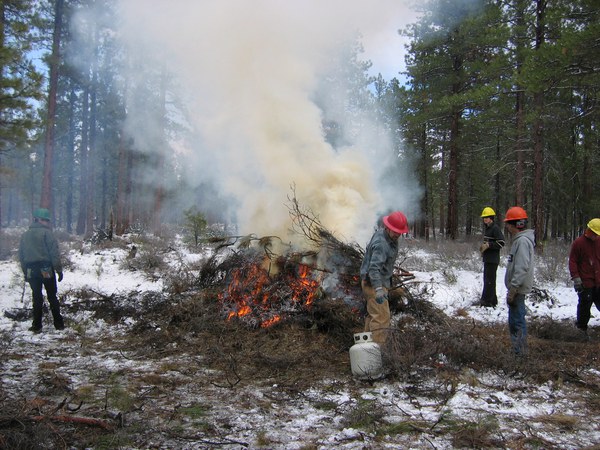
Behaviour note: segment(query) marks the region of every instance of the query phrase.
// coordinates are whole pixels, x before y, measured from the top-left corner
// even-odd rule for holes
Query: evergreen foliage
[[[191,240],[196,247],[201,243],[201,237],[207,226],[207,221],[204,215],[200,212],[194,206],[184,211],[185,223],[186,229],[190,232],[191,236]]]
[[[392,137],[397,164],[389,168],[390,173],[410,164],[423,192],[412,227],[417,236],[429,239],[441,236],[453,239],[479,233],[481,208],[491,205],[500,215],[516,203],[527,209],[540,239],[573,239],[600,209],[598,91],[600,84],[600,10],[595,0],[506,0],[429,0],[420,4],[420,18],[400,32],[409,38],[404,79],[369,76],[370,62],[362,60],[361,35],[357,35],[322,73],[313,97],[323,112],[323,136],[335,150],[351,144],[368,121],[386,129]],[[115,28],[119,18],[113,1],[64,0],[56,112],[52,193],[56,226],[88,236],[95,227],[103,228],[114,210],[117,234],[126,232],[133,223],[143,223],[159,232],[161,222],[177,219],[162,212],[163,205],[189,205],[178,193],[187,187],[172,143],[191,139],[183,100],[177,94],[177,79],[162,62],[122,46]],[[39,200],[43,150],[39,143],[47,113],[41,68],[33,63],[33,55],[49,64],[55,1],[3,1],[0,35],[0,227],[25,221]],[[223,193],[204,187],[194,192],[198,206],[218,202]],[[131,139],[132,116],[152,128],[143,141]],[[134,79],[131,72],[145,75]]]

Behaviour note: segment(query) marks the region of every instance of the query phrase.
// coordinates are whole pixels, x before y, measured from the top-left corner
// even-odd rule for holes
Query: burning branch
[[[289,205],[288,208],[292,223],[292,230],[302,235],[321,253],[327,253],[329,257],[326,256],[325,261],[333,257],[334,261],[327,261],[335,266],[342,265],[344,274],[353,274],[353,276],[358,276],[364,253],[363,249],[356,243],[348,244],[341,241],[323,226],[317,217],[310,208],[302,208],[295,195],[295,186],[292,186],[292,196],[288,196]]]

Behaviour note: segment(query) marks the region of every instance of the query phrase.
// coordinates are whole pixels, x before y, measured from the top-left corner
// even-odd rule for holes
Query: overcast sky
[[[381,73],[385,80],[390,80],[395,77],[401,79],[399,72],[404,71],[404,57],[406,52],[405,45],[409,40],[399,34],[398,30],[415,21],[417,17],[416,12],[403,4],[405,2],[397,2],[397,5],[391,6],[389,10],[388,21],[383,23],[380,28],[371,30],[366,33],[363,38],[363,42],[365,53],[365,59],[369,59],[373,64],[370,74],[375,76]]]

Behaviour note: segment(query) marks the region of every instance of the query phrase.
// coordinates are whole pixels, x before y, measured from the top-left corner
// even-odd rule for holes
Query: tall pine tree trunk
[[[516,94],[515,103],[515,149],[516,157],[515,180],[515,192],[514,205],[524,206],[525,202],[525,194],[524,179],[526,147],[527,143],[525,132],[525,93],[519,79],[524,61],[525,39],[526,28],[525,21],[525,11],[528,0],[517,0],[514,7],[515,11],[515,21],[513,41],[515,48],[515,61],[517,80],[515,87]]]
[[[598,144],[595,140],[591,116],[587,115],[583,120],[583,126],[582,130],[583,136],[583,158],[581,182],[581,192],[583,201],[582,216],[579,223],[585,225],[591,219],[598,216],[598,211],[594,211],[593,205],[588,201],[594,197],[594,164],[592,164],[594,151],[598,152]],[[590,101],[589,95],[585,95],[583,101],[583,110],[586,111],[592,108]]]
[[[4,48],[5,38],[5,10],[6,6],[4,2],[0,2],[0,48]],[[2,209],[2,203],[3,186],[0,181],[0,230],[2,227],[2,216],[3,218]],[[0,85],[3,80],[4,66],[0,60]],[[0,173],[2,170],[2,165],[1,152],[0,155]]]
[[[98,158],[96,121],[97,111],[96,99],[97,79],[97,73],[94,67],[90,96],[90,109],[89,132],[88,172],[87,185],[87,200],[86,223],[86,237],[92,237],[94,230],[94,223],[96,207],[94,202],[95,196],[95,183]]]
[[[515,116],[516,137],[515,144],[516,161],[515,180],[515,197],[514,201],[515,205],[524,205],[525,200],[524,185],[525,149],[526,142],[524,128],[524,106],[525,92],[517,85]]]
[[[457,183],[458,177],[458,164],[459,152],[458,145],[460,116],[460,112],[456,111],[451,115],[449,150],[448,190],[448,205],[446,231],[447,236],[454,241],[458,236],[458,187]]]
[[[534,166],[533,193],[532,197],[533,203],[533,223],[538,251],[543,251],[542,244],[545,230],[544,221],[544,199],[543,195],[544,183],[543,184],[544,170],[543,166],[544,160],[544,124],[543,120],[544,108],[544,93],[541,89],[533,94],[533,101],[535,117],[533,128],[533,136]],[[537,0],[536,5],[536,32],[535,47],[536,51],[540,52],[545,40],[545,20],[546,0]]]
[[[86,221],[88,206],[88,195],[87,191],[88,187],[89,164],[88,145],[88,121],[89,100],[88,83],[85,84],[82,94],[83,99],[82,106],[82,120],[81,133],[80,156],[79,200],[78,217],[76,231],[78,235],[84,235],[86,232]]]
[[[419,164],[419,179],[420,185],[424,187],[424,191],[420,203],[420,210],[422,215],[417,225],[418,236],[422,238],[424,237],[426,241],[429,241],[429,228],[430,200],[428,177],[430,164],[427,149],[427,131],[426,124],[421,125],[421,131],[419,137],[419,144],[421,156]]]
[[[159,102],[161,131],[160,140],[160,146],[157,150],[156,156],[157,160],[156,170],[159,175],[155,180],[156,184],[154,191],[154,206],[151,212],[152,216],[152,227],[155,234],[160,236],[162,225],[162,212],[165,193],[164,181],[165,179],[165,160],[164,155],[167,150],[166,133],[165,129],[166,125],[166,97],[167,75],[166,68],[163,66],[161,74]]]
[[[126,145],[125,133],[122,129],[120,136],[118,154],[118,173],[117,182],[116,205],[116,234],[121,235],[125,233],[130,226],[129,217],[129,206],[131,191],[131,170],[132,156]]]
[[[54,150],[54,130],[56,119],[56,99],[57,95],[60,55],[60,41],[62,22],[63,0],[55,0],[55,15],[52,54],[50,60],[48,107],[46,123],[46,130],[44,152],[44,164],[41,193],[40,206],[46,208],[51,209],[52,203],[52,173]]]
[[[75,142],[76,136],[75,121],[76,99],[77,99],[74,87],[72,86],[69,97],[69,112],[68,135],[68,141],[67,146],[68,150],[67,159],[67,186],[65,210],[66,230],[68,233],[72,233],[73,219],[73,200],[74,178]]]

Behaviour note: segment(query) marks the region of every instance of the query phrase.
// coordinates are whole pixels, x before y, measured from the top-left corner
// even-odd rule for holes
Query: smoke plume
[[[382,173],[396,159],[388,138],[375,123],[367,108],[359,115],[360,125],[339,123],[343,129],[358,130],[342,144],[334,146],[325,136],[322,123],[325,117],[341,120],[344,111],[336,111],[344,102],[332,102],[320,97],[323,77],[335,69],[341,49],[359,33],[369,36],[385,26],[396,29],[405,24],[388,24],[390,8],[402,8],[396,1],[322,0],[285,1],[271,0],[120,0],[120,16],[122,20],[119,35],[131,50],[156,58],[174,77],[173,89],[185,103],[185,118],[192,137],[171,143],[168,151],[176,151],[181,174],[191,184],[212,186],[219,196],[218,210],[237,221],[240,232],[286,237],[291,222],[287,205],[292,186],[299,203],[312,211],[326,228],[347,239],[362,241],[371,233],[378,213],[391,209],[403,209],[418,199],[405,181],[402,195],[391,185],[391,195],[383,188]],[[130,131],[138,144],[149,138],[156,126],[135,119],[136,109],[130,106]],[[346,86],[339,82],[335,98],[343,100]],[[409,179],[409,170],[397,177]]]

